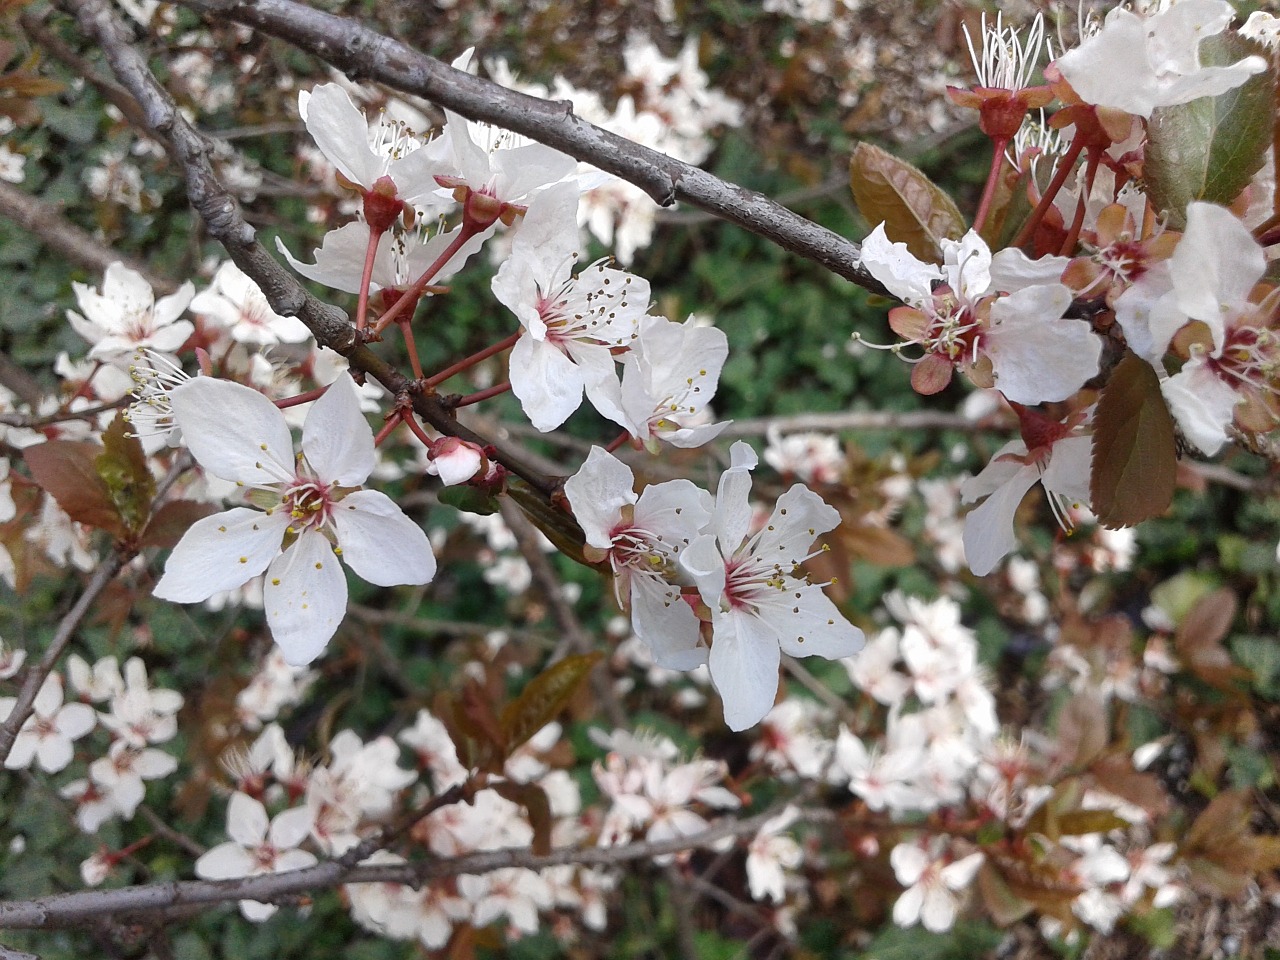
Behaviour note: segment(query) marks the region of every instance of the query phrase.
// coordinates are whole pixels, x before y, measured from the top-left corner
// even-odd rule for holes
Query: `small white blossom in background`
[[[23,667],[26,657],[26,651],[9,647],[4,641],[0,639],[0,680],[7,680],[13,678]]]
[[[803,850],[796,840],[782,832],[792,825],[799,818],[799,812],[795,807],[789,806],[776,816],[768,820],[749,844],[746,865],[749,887],[753,898],[757,900],[768,899],[775,903],[780,903],[786,898],[788,871],[795,871],[803,862]]]
[[[151,286],[143,276],[116,261],[106,269],[101,291],[80,283],[73,283],[78,305],[83,314],[68,310],[67,316],[73,328],[92,345],[89,355],[91,359],[110,360],[131,355],[145,348],[169,355],[178,350],[195,329],[192,321],[178,319],[186,310],[195,293],[193,284],[186,282],[175,293],[155,301]]]
[[[188,308],[226,330],[233,341],[261,346],[268,346],[279,343],[300,343],[311,337],[308,328],[298,318],[280,316],[273,311],[258,286],[231,261],[226,261],[219,268],[210,287],[193,296]]]
[[[207,851],[195,862],[195,874],[203,879],[216,880],[244,877],[301,869],[318,863],[315,855],[297,847],[307,838],[311,828],[311,810],[305,806],[284,810],[269,820],[267,812],[260,802],[242,793],[234,793],[228,806],[227,817],[227,832],[231,839]],[[278,910],[277,905],[242,899],[238,904],[244,917],[255,922],[266,920]]]
[[[249,730],[259,729],[263,723],[275,720],[283,709],[300,703],[319,674],[305,667],[290,665],[278,649],[272,649],[248,684],[236,696],[236,707],[242,725]]]
[[[946,932],[954,925],[964,891],[971,885],[984,858],[982,853],[976,852],[960,859],[953,859],[945,838],[935,837],[924,845],[913,842],[899,844],[890,852],[890,862],[899,883],[907,888],[894,904],[893,919],[899,926],[908,927],[919,923],[932,933]]]
[[[25,769],[36,763],[44,772],[53,773],[68,767],[73,757],[72,743],[90,733],[96,725],[97,717],[92,708],[83,703],[63,703],[63,684],[60,675],[52,673],[45,680],[35,698],[32,711],[19,730],[4,765],[8,769]],[[0,698],[0,717],[7,719],[16,707],[16,698]]]
[[[794,477],[805,484],[824,485],[833,484],[839,481],[846,467],[846,460],[836,435],[813,432],[802,432],[783,435],[777,426],[771,426],[767,432],[768,444],[763,454],[765,462],[784,477]]]

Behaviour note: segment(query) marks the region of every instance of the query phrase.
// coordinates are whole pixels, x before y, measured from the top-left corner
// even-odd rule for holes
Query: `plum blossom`
[[[191,321],[178,319],[187,308],[195,293],[193,284],[186,282],[174,293],[156,301],[150,284],[142,275],[118,262],[112,262],[106,270],[101,291],[82,283],[72,283],[78,305],[83,314],[68,310],[67,315],[73,329],[93,345],[89,354],[91,359],[110,360],[131,354],[140,349],[149,349],[164,353],[176,352],[195,329]]]
[[[1175,4],[1160,4],[1156,13],[1145,17],[1121,5],[1108,12],[1103,28],[1055,60],[1056,68],[1085,102],[1149,118],[1156,108],[1186,103],[1205,96],[1216,96],[1239,86],[1267,67],[1264,58],[1250,55],[1229,66],[1201,66],[1199,49],[1201,40],[1221,33],[1235,17],[1234,7],[1225,0],[1183,0]]]
[[[1028,490],[1037,482],[1042,483],[1055,516],[1070,529],[1067,509],[1072,503],[1088,503],[1092,440],[1089,436],[1074,433],[1071,426],[1054,422],[1033,411],[1023,409],[1018,411],[1023,425],[1024,440],[1011,441],[999,450],[983,471],[963,484],[961,491],[965,503],[986,499],[966,516],[964,530],[964,545],[967,562],[975,575],[984,576],[992,571],[1002,558],[1016,547],[1014,520],[1017,509]]]
[[[203,879],[216,880],[252,876],[301,869],[316,864],[315,854],[297,848],[307,837],[311,827],[311,811],[305,807],[286,809],[270,820],[261,802],[238,792],[233,794],[227,810],[227,832],[231,839],[210,849],[197,860],[194,872]],[[277,905],[242,899],[238,904],[244,918],[261,923],[276,912]]]
[[[649,282],[598,262],[574,276],[572,270],[578,247],[576,220],[577,186],[563,183],[547,190],[531,205],[513,244],[512,254],[492,281],[493,294],[518,317],[524,329],[510,355],[511,387],[533,425],[544,433],[561,425],[580,405],[584,392],[589,401],[605,415],[618,420],[617,399],[619,389],[612,350],[629,347],[649,303]]]
[[[1186,437],[1206,454],[1216,453],[1227,440],[1226,428],[1237,418],[1251,429],[1266,430],[1274,427],[1280,384],[1280,338],[1275,329],[1275,310],[1280,294],[1271,293],[1259,303],[1251,298],[1267,267],[1266,254],[1247,229],[1227,208],[1196,202],[1187,207],[1187,228],[1168,262],[1167,291],[1142,309],[1135,286],[1134,308],[1122,311],[1117,304],[1117,319],[1139,344],[1149,342],[1151,348],[1144,356],[1163,373],[1159,360],[1175,332],[1190,320],[1200,321],[1208,331],[1208,345],[1199,340],[1190,347],[1191,356],[1178,373],[1161,381],[1162,392]]]
[[[97,717],[93,709],[86,704],[75,702],[63,703],[63,684],[59,674],[49,674],[34,699],[32,711],[18,731],[4,765],[8,769],[26,769],[35,761],[44,772],[53,773],[66,768],[73,758],[72,742],[83,737],[93,730]],[[0,715],[7,719],[16,707],[16,698],[0,698]]]
[[[638,497],[633,491],[634,477],[630,468],[598,447],[594,447],[580,470],[565,483],[565,493],[586,536],[586,548],[590,559],[609,564],[619,605],[631,611],[635,634],[649,644],[657,663],[670,669],[690,670],[706,662],[707,649],[699,644],[698,621],[691,607],[682,600],[677,562],[680,553],[711,518],[711,497],[688,480],[680,479],[647,486]]]
[[[728,351],[727,335],[713,327],[699,325],[693,316],[680,325],[662,317],[643,316],[639,321],[637,335],[623,361],[623,373],[618,407],[622,416],[610,415],[652,453],[657,453],[660,440],[685,449],[700,446],[715,438],[728,423],[704,424],[698,422],[714,395]]]
[[[792,825],[799,817],[799,810],[793,806],[788,806],[776,816],[766,821],[749,845],[746,866],[749,887],[753,898],[757,900],[769,899],[775,903],[781,903],[785,898],[787,871],[796,869],[803,861],[803,850],[795,839],[782,832]]]
[[[723,700],[727,725],[741,731],[763,719],[773,705],[777,690],[781,652],[796,657],[819,656],[834,660],[854,654],[865,643],[862,631],[850,624],[822,591],[822,586],[800,576],[799,565],[813,555],[809,550],[816,535],[835,529],[841,519],[837,511],[800,483],[783,493],[762,529],[751,534],[750,471],[758,462],[749,445],[738,441],[731,450],[732,466],[721,476],[713,517],[706,531],[681,554],[680,563],[694,581],[710,613],[713,636],[708,662],[711,678]]]
[[[200,292],[191,300],[190,310],[213,320],[227,330],[232,340],[239,343],[268,346],[280,343],[301,343],[310,337],[310,331],[299,319],[276,314],[255,282],[240,270],[233,261],[226,261],[218,269],[209,288]]]
[[[890,861],[898,882],[908,888],[894,904],[893,919],[899,926],[908,927],[920,922],[929,932],[939,933],[948,930],[954,924],[959,906],[959,896],[972,882],[983,860],[983,853],[977,852],[955,861],[944,848],[946,840],[935,837],[926,849],[918,843],[901,843],[890,852]]]
[[[380,194],[387,200],[416,205],[428,212],[441,207],[435,177],[446,170],[447,143],[443,139],[425,144],[403,124],[382,115],[372,127],[343,88],[335,83],[327,83],[299,93],[299,113],[321,152],[337,169],[342,178],[366,195]]]
[[[932,394],[946,388],[957,365],[979,386],[995,386],[1011,401],[1027,404],[1065,400],[1097,373],[1102,344],[1087,321],[1063,317],[1073,298],[1069,289],[1056,280],[1068,263],[1064,257],[1029,261],[1019,250],[1002,250],[993,257],[985,241],[972,229],[960,241],[942,240],[943,267],[917,260],[903,243],[889,243],[882,223],[863,241],[862,264],[895,296],[907,304],[890,312],[890,324],[896,333],[925,350],[912,371],[912,384],[919,393]]]
[[[297,460],[283,413],[264,396],[239,384],[202,377],[176,387],[171,394],[174,416],[195,459],[213,475],[251,487],[267,506],[263,511],[240,506],[196,522],[174,549],[154,595],[176,602],[198,602],[266,571],[265,610],[272,633],[288,664],[304,665],[315,659],[330,641],[345,611],[348,586],[334,552],[335,543],[348,565],[364,579],[381,586],[427,583],[435,574],[435,560],[425,533],[382,492],[360,489],[376,464],[372,432],[360,411],[353,381],[343,374],[311,408],[302,430],[302,456]],[[297,537],[286,548],[286,535]]]

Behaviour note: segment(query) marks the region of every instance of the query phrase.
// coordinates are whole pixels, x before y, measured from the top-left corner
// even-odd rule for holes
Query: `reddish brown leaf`
[[[1175,485],[1177,461],[1173,420],[1161,393],[1157,375],[1150,365],[1132,353],[1127,353],[1117,366],[1101,393],[1094,419],[1093,455],[1090,487],[1092,508],[1101,523],[1109,528],[1128,527],[1164,512],[1171,502]]]
[[[598,651],[587,654],[568,656],[549,667],[529,682],[518,697],[502,711],[500,726],[506,740],[506,750],[512,751],[529,739],[554,718],[567,704],[602,655]]]
[[[168,548],[174,546],[193,523],[215,512],[216,508],[210,504],[187,500],[173,500],[164,504],[151,518],[145,529],[139,542],[140,547],[151,547]]]
[[[541,787],[532,783],[525,784],[512,781],[499,781],[491,784],[491,788],[501,796],[525,809],[533,831],[532,848],[534,855],[543,856],[551,853],[551,832],[553,823],[549,798]]]
[[[61,440],[54,440],[25,449],[24,458],[37,484],[54,498],[73,520],[122,537],[127,532],[106,484],[97,472],[96,463],[104,448],[90,442]]]
[[[905,243],[912,254],[921,260],[936,263],[942,262],[941,239],[959,239],[967,230],[964,218],[950,197],[914,166],[876,147],[861,142],[855,149],[850,162],[850,183],[855,202],[865,219],[873,226],[884,222],[886,235],[891,241]]]

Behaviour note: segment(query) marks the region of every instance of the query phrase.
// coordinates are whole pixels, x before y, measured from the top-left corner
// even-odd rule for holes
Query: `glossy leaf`
[[[490,491],[465,484],[443,487],[436,495],[439,501],[460,511],[486,517],[499,511],[498,498]]]
[[[937,263],[943,259],[940,243],[941,239],[959,239],[965,232],[967,224],[952,199],[913,165],[876,147],[863,143],[855,148],[850,163],[850,183],[854,199],[863,217],[873,226],[883,222],[886,234],[891,241],[905,243],[911,253],[920,260]]]
[[[1117,366],[1102,391],[1094,419],[1093,454],[1090,489],[1092,508],[1100,523],[1109,528],[1127,527],[1163,513],[1171,502],[1175,485],[1177,461],[1173,419],[1163,398],[1156,373],[1147,362],[1128,352]]]
[[[24,458],[37,484],[54,498],[62,509],[75,521],[122,537],[127,532],[107,484],[98,473],[96,462],[104,450],[100,445],[85,441],[54,440],[25,449]]]
[[[594,566],[584,555],[585,535],[575,520],[565,511],[549,503],[547,499],[522,481],[510,481],[506,492],[528,518],[551,542],[560,552],[579,563],[588,566]]]
[[[587,654],[567,656],[546,669],[527,684],[515,701],[508,704],[501,714],[500,726],[506,739],[507,752],[513,751],[544,727],[564,708],[602,655],[598,651]]]
[[[1203,97],[1184,104],[1156,109],[1149,120],[1145,168],[1149,195],[1157,212],[1162,212],[1175,230],[1184,226],[1187,203],[1198,200],[1226,205],[1235,200],[1260,168],[1273,135],[1275,74],[1273,66],[1238,87],[1216,97]],[[1201,63],[1206,66],[1225,66],[1262,51],[1257,45],[1233,33],[1204,38],[1200,46]]]
[[[125,528],[131,534],[138,534],[147,524],[155,494],[155,481],[147,466],[145,454],[139,440],[128,432],[128,426],[122,417],[118,416],[103,434],[103,451],[95,460],[95,469],[107,488],[112,501]]]

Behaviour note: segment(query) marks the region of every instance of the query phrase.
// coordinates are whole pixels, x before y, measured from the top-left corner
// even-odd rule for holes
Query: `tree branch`
[[[793,212],[765,196],[723,180],[699,168],[637,144],[576,117],[569,101],[548,101],[523,94],[455,69],[349,19],[318,11],[293,0],[177,0],[180,4],[218,21],[230,19],[286,41],[334,65],[353,78],[369,77],[397,90],[423,97],[473,120],[487,122],[523,134],[636,185],[665,207],[681,200],[761,236],[869,290],[883,294],[884,288],[861,266],[859,245]]]
[[[256,282],[274,311],[301,319],[321,345],[334,350],[346,358],[354,371],[373,377],[395,396],[410,395],[415,412],[439,431],[487,447],[491,442],[459,424],[453,413],[435,397],[411,391],[412,382],[359,342],[345,312],[312,296],[256,239],[256,232],[241,216],[237,203],[220,184],[210,163],[206,139],[187,122],[166,90],[160,85],[133,43],[131,33],[115,10],[103,0],[59,0],[60,7],[75,18],[80,29],[98,43],[118,80],[140,104],[148,128],[168,146],[181,165],[189,199],[215,239],[221,242],[236,265]],[[558,479],[544,475],[499,449],[495,459],[547,497],[558,486]]]
[[[704,847],[724,839],[754,834],[782,808],[778,806],[746,819],[723,818],[696,835],[653,842],[644,841],[613,847],[562,848],[540,857],[528,850],[511,848],[479,852],[447,860],[435,859],[399,864],[377,864],[349,867],[334,859],[304,869],[224,881],[179,881],[140,885],[112,890],[95,890],[56,895],[31,900],[0,903],[0,929],[45,929],[80,925],[96,917],[145,914],[198,905],[248,899],[268,902],[302,893],[353,883],[391,882],[415,886],[446,877],[481,874],[511,867],[539,870],[564,864],[606,867]]]

